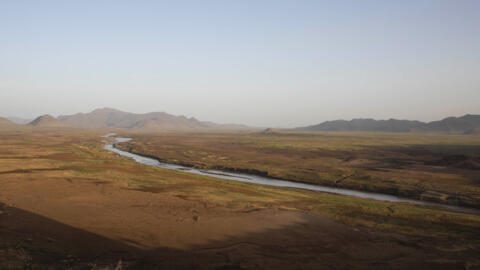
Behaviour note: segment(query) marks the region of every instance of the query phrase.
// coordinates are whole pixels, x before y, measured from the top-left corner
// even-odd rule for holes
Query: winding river
[[[115,143],[129,142],[133,138],[124,138],[116,137],[114,143],[107,143],[104,148],[121,156],[130,158],[139,163],[162,168],[186,172],[194,174],[203,175],[224,179],[271,186],[293,188],[344,195],[390,202],[410,203],[425,206],[429,206],[446,209],[452,211],[470,213],[480,215],[480,210],[444,204],[434,203],[411,199],[404,198],[392,195],[360,191],[334,187],[329,187],[283,180],[265,177],[254,175],[213,170],[199,169],[175,164],[163,163],[155,159],[147,157],[121,150],[115,147]],[[102,137],[115,137],[116,133],[111,133]]]

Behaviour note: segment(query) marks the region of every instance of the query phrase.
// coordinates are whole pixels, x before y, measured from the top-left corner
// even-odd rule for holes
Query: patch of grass
[[[479,240],[480,220],[478,216],[416,206],[404,203],[393,203],[303,190],[272,187],[238,182],[152,167],[140,164],[103,149],[102,139],[98,133],[73,131],[57,132],[42,132],[25,131],[12,137],[8,132],[0,133],[0,155],[7,158],[0,159],[0,168],[7,166],[10,170],[26,168],[64,168],[60,171],[53,170],[48,172],[48,178],[90,181],[94,183],[107,182],[122,188],[169,195],[213,205],[241,210],[254,206],[260,208],[294,209],[318,214],[352,226],[364,226],[390,232],[404,233],[421,237],[468,238]],[[138,135],[135,141],[123,147],[139,147],[150,154],[164,153],[165,157],[194,163],[200,158],[205,157],[205,164],[209,166],[231,166],[241,168],[251,168],[268,171],[269,175],[283,175],[305,181],[302,177],[322,176],[321,181],[332,181],[347,173],[358,173],[355,177],[348,178],[340,182],[352,186],[370,185],[380,178],[377,174],[369,174],[366,168],[361,169],[364,174],[359,173],[355,167],[345,165],[337,168],[343,157],[359,153],[355,150],[346,151],[346,146],[342,146],[339,153],[321,148],[325,140],[332,139],[335,145],[340,145],[342,140],[353,141],[371,140],[371,135],[357,139],[343,135],[339,138],[331,134],[311,135],[306,143],[309,147],[290,148],[291,140],[301,140],[293,136],[259,136],[255,134],[186,134]],[[42,181],[45,177],[44,172],[35,169],[15,176],[16,181],[28,180]],[[450,186],[448,178],[443,172],[439,174],[433,171],[427,183],[436,186],[435,177],[442,174],[446,182]],[[471,181],[459,174],[454,174],[457,181]],[[379,181],[381,188],[390,188],[390,182]],[[40,156],[15,160],[14,156],[30,156],[32,154]],[[398,180],[390,179],[392,185],[406,180],[400,177]],[[388,170],[393,175],[399,176],[403,171]],[[386,135],[378,135],[380,140],[392,141],[394,139],[381,137]],[[270,141],[278,145],[273,148],[263,141]],[[7,179],[5,175],[0,175],[0,182]],[[319,140],[319,145],[315,145],[315,140]],[[332,152],[333,156],[324,154]],[[448,140],[443,137],[437,140]],[[476,190],[472,184],[472,192]],[[414,140],[408,136],[408,141]],[[285,144],[289,147],[279,146]]]
[[[269,134],[244,133],[181,133],[129,134],[136,139],[119,145],[124,150],[155,157],[170,163],[189,164],[199,167],[229,170],[250,170],[266,174],[271,177],[296,181],[398,195],[419,199],[426,199],[448,203],[476,207],[480,207],[480,136],[424,134],[354,133],[328,132],[290,132]],[[439,194],[435,198],[424,194]]]

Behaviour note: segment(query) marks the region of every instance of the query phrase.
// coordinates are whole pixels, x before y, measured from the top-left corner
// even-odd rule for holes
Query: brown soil
[[[399,235],[376,232],[364,228],[342,225],[315,214],[274,208],[228,208],[217,206],[215,202],[203,203],[161,193],[132,190],[113,182],[100,182],[82,178],[72,178],[62,181],[57,178],[36,180],[21,180],[4,175],[1,179],[0,194],[0,241],[2,248],[0,254],[0,267],[12,268],[28,261],[52,267],[79,269],[98,269],[102,267],[140,269],[323,269],[442,269],[462,269],[473,263],[462,261],[465,254],[456,252],[446,243],[433,243]]]

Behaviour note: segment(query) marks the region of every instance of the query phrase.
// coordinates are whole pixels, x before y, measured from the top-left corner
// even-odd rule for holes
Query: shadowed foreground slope
[[[17,208],[0,205],[3,217],[0,221],[0,239],[2,243],[0,258],[0,263],[3,267],[28,266],[79,269],[113,269],[120,266],[124,269],[251,269],[350,269],[387,268],[436,269],[441,265],[454,269],[462,269],[465,264],[456,252],[445,247],[446,251],[424,249],[427,245],[438,244],[440,248],[443,243],[409,243],[407,238],[396,235],[377,233],[361,228],[350,228],[315,215],[301,214],[303,221],[276,228],[213,240],[183,249],[167,247],[147,247],[127,238],[115,240],[81,229]],[[253,214],[243,213],[247,219],[259,219],[262,223],[262,218],[272,213]],[[138,230],[144,230],[145,226],[139,223]],[[192,233],[198,233],[195,228],[192,224]],[[469,256],[475,257],[474,250]],[[110,220],[115,223],[120,220]],[[111,228],[118,229],[118,225]],[[284,216],[280,213],[279,218]]]

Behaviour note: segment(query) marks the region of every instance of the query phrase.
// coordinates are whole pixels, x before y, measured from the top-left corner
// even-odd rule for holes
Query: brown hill
[[[183,130],[206,129],[245,129],[249,127],[238,125],[225,125],[208,122],[202,122],[192,117],[188,118],[184,116],[176,116],[163,112],[154,112],[142,114],[138,114],[120,111],[115,109],[107,108],[97,109],[89,113],[78,113],[74,115],[60,116],[58,120],[70,126],[84,128],[118,128],[131,129],[143,131],[156,130]]]
[[[16,125],[16,124],[4,118],[0,117],[0,128],[11,127],[17,126]]]
[[[260,132],[263,134],[276,134],[280,133],[280,130],[273,128],[268,128]]]
[[[8,120],[16,124],[19,124],[24,125],[29,123],[33,120],[32,119],[28,119],[17,117],[7,117],[7,121]]]
[[[63,123],[56,118],[50,115],[43,115],[38,117],[28,124],[28,125],[32,126],[45,127],[67,127],[67,125]]]

